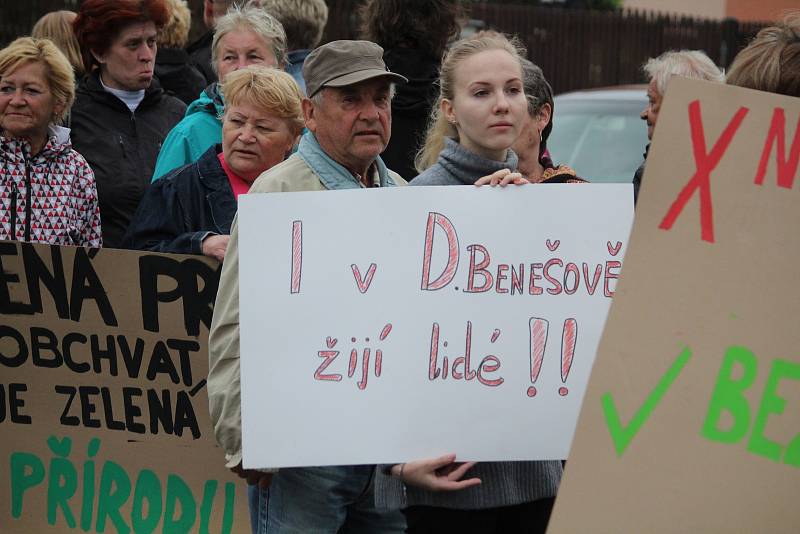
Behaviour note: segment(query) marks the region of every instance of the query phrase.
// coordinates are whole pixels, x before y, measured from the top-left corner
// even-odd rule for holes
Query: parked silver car
[[[553,129],[546,145],[555,164],[566,164],[575,169],[578,175],[592,182],[607,182],[628,183],[643,160],[643,153],[648,142],[646,123],[638,117],[647,104],[646,86],[630,85],[565,93],[554,98],[555,108]]]

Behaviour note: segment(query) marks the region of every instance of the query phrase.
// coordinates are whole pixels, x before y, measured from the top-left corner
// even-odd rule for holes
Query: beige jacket
[[[242,460],[239,322],[239,282],[238,215],[233,222],[217,295],[209,339],[209,374],[207,384],[211,418],[217,441],[226,453],[227,467],[236,467]],[[254,183],[248,194],[278,192],[320,191],[326,189],[319,178],[302,158],[295,153],[290,158],[262,174]],[[406,185],[405,180],[396,173],[389,171],[390,175],[397,185]]]

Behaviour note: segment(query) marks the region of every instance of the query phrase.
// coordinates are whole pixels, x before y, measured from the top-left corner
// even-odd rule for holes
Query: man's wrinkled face
[[[391,88],[389,80],[383,77],[368,80],[351,86],[341,87],[327,87],[323,89],[321,105],[307,100],[303,103],[307,128],[314,133],[323,150],[336,161],[354,172],[363,173],[387,146],[391,132]]]
[[[642,112],[640,117],[647,122],[648,130],[648,138],[652,140],[653,133],[662,100],[662,96],[658,91],[656,87],[655,80],[651,80],[647,90],[648,104]]]

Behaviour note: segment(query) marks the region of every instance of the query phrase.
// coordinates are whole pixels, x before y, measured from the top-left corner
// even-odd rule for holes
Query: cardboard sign
[[[798,272],[800,257],[798,159],[800,155],[800,99],[713,84],[674,78],[661,108],[625,265],[586,396],[549,532],[797,532],[800,521],[800,348]]]
[[[245,467],[263,467],[379,463],[457,453],[461,459],[486,460],[556,459],[566,457],[580,403],[621,264],[632,215],[632,195],[630,185],[570,185],[497,188],[453,187],[411,187],[394,189],[253,195],[240,199],[240,296],[243,447]]]
[[[224,454],[216,445],[209,419],[205,386],[208,367],[207,339],[219,274],[218,264],[203,258],[0,242],[0,505],[0,529],[4,534],[55,533],[69,531],[100,532],[249,533],[246,485],[224,468]]]

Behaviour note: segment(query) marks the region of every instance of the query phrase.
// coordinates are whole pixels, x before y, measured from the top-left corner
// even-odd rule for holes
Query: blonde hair
[[[481,52],[492,50],[504,50],[520,61],[520,72],[522,72],[521,58],[525,57],[526,53],[524,48],[516,37],[509,38],[500,33],[492,31],[482,31],[471,37],[455,42],[444,56],[440,69],[439,79],[440,93],[433,107],[423,146],[416,155],[414,163],[417,171],[422,172],[434,164],[444,146],[444,138],[449,137],[458,140],[458,133],[454,125],[448,122],[441,110],[442,99],[454,100],[455,71],[459,63],[468,58]]]
[[[776,25],[762,29],[748,46],[741,51],[734,59],[727,76],[727,84],[798,97],[800,97],[800,11],[794,11],[787,14],[781,22]]]
[[[157,45],[169,48],[183,48],[187,44],[191,21],[191,13],[185,0],[164,0],[170,14],[170,18],[158,34]]]
[[[217,64],[219,57],[219,44],[222,38],[229,33],[238,30],[249,30],[264,40],[271,49],[275,58],[278,67],[283,68],[286,63],[287,46],[285,32],[281,24],[277,19],[255,4],[249,4],[244,7],[234,4],[228,11],[226,15],[220,18],[216,23],[212,44],[212,55],[211,62],[213,70],[217,74]]]
[[[704,52],[697,50],[682,50],[680,51],[668,51],[655,58],[650,58],[642,67],[649,80],[654,80],[657,91],[661,96],[665,95],[669,80],[675,76],[718,82],[724,82],[724,74]]]
[[[328,17],[328,8],[325,0],[261,0],[261,6],[280,21],[285,29],[289,50],[313,49],[320,43]]]
[[[229,73],[221,85],[221,90],[224,97],[226,110],[231,106],[235,106],[245,102],[250,102],[257,107],[285,120],[294,135],[299,135],[304,127],[304,123],[301,104],[303,97],[302,93],[292,76],[280,70],[260,65],[251,65]]]
[[[52,118],[54,123],[61,123],[68,112],[75,98],[75,81],[73,69],[66,57],[53,42],[47,39],[38,39],[30,37],[22,37],[17,39],[0,51],[0,77],[11,74],[21,66],[30,62],[44,64],[46,73],[47,83],[56,101],[63,104],[63,110]]]
[[[85,73],[85,69],[81,54],[80,47],[73,31],[72,24],[77,15],[75,12],[64,10],[48,13],[39,19],[33,27],[31,32],[31,36],[38,39],[49,39],[62,51],[77,74],[81,75]]]

